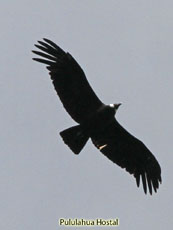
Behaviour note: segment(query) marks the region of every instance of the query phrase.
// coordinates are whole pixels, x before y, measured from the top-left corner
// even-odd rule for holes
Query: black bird
[[[154,188],[155,193],[159,187],[159,183],[161,183],[161,169],[157,160],[146,146],[139,140],[126,131],[117,121],[114,117],[118,108],[122,104],[114,104],[106,105],[100,101],[89,84],[82,69],[73,57],[69,53],[64,51],[58,46],[50,40],[44,38],[44,41],[38,41],[39,44],[34,45],[43,52],[37,51],[32,51],[43,58],[33,58],[33,60],[46,64],[54,86],[56,91],[66,110],[70,115],[78,124],[59,133],[64,141],[75,154],[79,154],[82,149],[90,137],[95,146],[107,157],[116,164],[125,169],[136,178],[137,185],[139,188],[141,178],[142,180],[144,192],[147,193],[147,187],[151,195]]]

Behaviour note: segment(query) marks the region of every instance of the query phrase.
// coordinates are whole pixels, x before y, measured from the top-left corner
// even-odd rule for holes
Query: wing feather
[[[160,166],[158,162],[154,156],[146,146],[139,140],[126,131],[116,120],[103,132],[98,134],[94,134],[91,138],[94,145],[107,157],[112,161],[121,167],[127,169],[125,170],[135,177],[138,188],[140,184],[140,177],[142,180],[143,188],[145,193],[147,193],[147,187],[151,196],[153,189],[156,193],[159,187],[159,183],[161,183],[161,170]],[[104,145],[105,145],[105,148],[99,148]]]
[[[34,45],[43,52],[37,51],[32,51],[37,55],[41,56],[43,58],[33,58],[33,60],[46,64],[47,68],[50,72],[49,73],[53,82],[54,87],[62,102],[64,107],[74,120],[79,123],[83,122],[87,117],[90,113],[94,113],[97,109],[103,105],[103,104],[92,89],[88,82],[84,73],[80,66],[70,54],[65,52],[58,46],[53,42],[48,39],[44,38],[44,41],[38,41],[39,45],[38,44]]]

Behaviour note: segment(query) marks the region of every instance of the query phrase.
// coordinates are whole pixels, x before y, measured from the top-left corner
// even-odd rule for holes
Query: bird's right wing
[[[151,195],[153,188],[155,193],[159,187],[159,181],[161,184],[161,169],[159,163],[147,147],[139,140],[126,131],[116,120],[101,133],[99,133],[92,137],[92,141],[95,146],[107,157],[112,161],[121,167],[126,169],[130,174],[133,174],[136,179],[137,186],[139,187],[140,183],[140,178],[142,178],[143,188],[145,193],[147,193],[147,186]]]
[[[64,52],[61,48],[51,41],[45,38],[44,41],[38,41],[39,45],[34,45],[38,48],[44,52],[36,51],[32,51],[43,58],[32,58],[36,61],[46,64],[47,68],[50,72],[51,78],[56,91],[60,98],[64,106],[67,111],[76,122],[80,123],[91,113],[95,112],[102,104],[102,103],[90,86],[83,71],[79,65],[72,56],[68,53]]]

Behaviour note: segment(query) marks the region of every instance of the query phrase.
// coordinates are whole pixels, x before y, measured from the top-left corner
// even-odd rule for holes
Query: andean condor
[[[82,69],[73,57],[67,52],[67,53],[54,43],[48,39],[44,39],[44,41],[38,41],[39,45],[34,45],[43,52],[37,51],[32,51],[36,54],[44,58],[33,58],[33,60],[46,64],[56,91],[66,110],[70,115],[78,124],[59,133],[64,141],[75,154],[79,154],[82,149],[90,137],[95,146],[109,159],[133,175],[136,179],[137,186],[139,187],[141,178],[142,180],[144,192],[147,193],[147,187],[151,195],[154,188],[155,193],[159,187],[159,183],[161,183],[161,169],[157,160],[146,146],[139,140],[126,131],[117,121],[114,116],[120,104],[114,104],[106,105],[102,103],[90,86]]]

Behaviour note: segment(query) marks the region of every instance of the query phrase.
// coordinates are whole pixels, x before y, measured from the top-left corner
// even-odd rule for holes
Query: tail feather
[[[75,154],[79,154],[82,149],[88,140],[89,138],[83,131],[80,125],[79,125],[72,127],[65,130],[61,132],[60,133],[61,136],[63,140]]]

